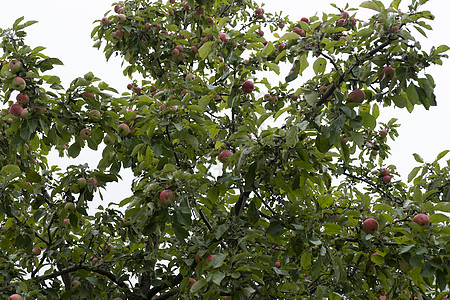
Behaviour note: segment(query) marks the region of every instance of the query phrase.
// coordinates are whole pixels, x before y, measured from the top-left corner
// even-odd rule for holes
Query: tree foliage
[[[97,48],[104,52],[107,60],[114,54],[124,58],[124,74],[132,78],[128,92],[121,94],[90,72],[73,80],[67,89],[50,70],[63,62],[44,54],[44,48],[27,46],[25,28],[35,22],[18,19],[10,29],[2,29],[1,99],[8,108],[1,110],[0,163],[0,290],[3,295],[19,294],[25,299],[250,299],[400,299],[440,299],[448,294],[450,278],[450,232],[448,227],[450,207],[449,165],[438,164],[448,151],[444,151],[431,163],[424,162],[417,154],[414,158],[420,164],[411,171],[406,182],[384,161],[389,155],[389,142],[398,136],[396,118],[382,124],[378,119],[383,106],[394,106],[412,111],[417,104],[428,109],[436,104],[434,77],[424,71],[428,66],[441,63],[449,47],[443,45],[424,52],[415,37],[431,29],[428,22],[435,17],[420,6],[428,1],[414,1],[402,11],[397,0],[386,6],[375,0],[362,2],[361,7],[375,11],[369,20],[358,20],[358,9],[334,6],[334,11],[294,21],[277,13],[268,12],[251,0],[199,0],[156,2],[142,0],[118,3],[97,22],[91,34]],[[133,171],[132,197],[116,199],[92,211],[92,202],[110,182],[121,181],[121,170],[128,168]],[[63,171],[46,161],[51,150],[57,149],[62,157],[76,158],[86,146],[102,154],[97,166],[73,165]],[[367,218],[380,227],[367,231]]]

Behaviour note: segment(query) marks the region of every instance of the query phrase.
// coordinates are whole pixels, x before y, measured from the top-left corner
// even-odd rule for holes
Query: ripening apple
[[[108,134],[106,135],[105,136],[103,140],[106,145],[113,145],[115,142],[115,137],[112,136]]]
[[[35,247],[32,249],[32,253],[35,255],[40,255],[41,253],[41,248],[37,247]]]
[[[413,222],[417,223],[419,225],[423,228],[428,228],[430,223],[429,216],[425,214],[417,214],[417,215],[413,217]]]
[[[223,163],[226,163],[228,157],[232,156],[234,154],[230,151],[228,150],[224,150],[221,152],[220,153],[218,157],[219,161]]]
[[[175,199],[175,196],[172,190],[168,189],[170,190],[163,190],[160,194],[160,200],[161,204],[165,205],[169,205],[173,203]]]
[[[70,189],[71,193],[76,194],[80,193],[81,190],[79,185],[77,184],[72,184],[70,187]]]
[[[72,202],[67,202],[64,207],[65,210],[70,213],[75,211],[75,204]]]
[[[24,79],[20,77],[15,77],[12,82],[11,85],[12,88],[16,90],[21,91],[25,89],[26,87],[26,83]]]
[[[22,300],[22,297],[20,295],[16,294],[12,294],[8,299],[9,300]]]
[[[385,183],[389,183],[391,180],[391,176],[389,175],[385,175],[382,177],[382,181]]]
[[[189,281],[187,285],[187,288],[189,288],[197,281],[193,278],[189,278]]]
[[[95,256],[92,260],[92,263],[96,264],[100,262],[101,261],[97,258]]]
[[[140,94],[141,90],[141,88],[137,86],[133,87],[133,92],[137,94]]]
[[[342,14],[341,14],[344,19],[349,18],[349,13],[345,11],[343,11]]]
[[[124,123],[123,123],[118,126],[118,134],[123,137],[127,136],[130,132],[130,129],[128,125]]]
[[[357,103],[361,103],[364,101],[365,97],[365,93],[360,89],[356,89],[354,90],[348,94],[348,99],[353,102]]]
[[[87,183],[87,180],[84,178],[82,177],[77,180],[77,184],[78,184],[80,188],[82,188],[86,187]]]
[[[109,25],[111,22],[112,21],[107,18],[109,17],[103,17],[101,20],[101,24],[105,26]]]
[[[64,219],[63,222],[63,224],[67,226],[70,225],[70,219]]]
[[[383,71],[379,74],[378,79],[381,80],[385,79],[388,83],[393,78],[395,74],[395,70],[390,66],[385,66],[384,68],[383,66]]]
[[[9,63],[9,67],[12,73],[18,73],[22,68],[22,62],[16,59],[12,59]]]
[[[187,81],[191,81],[195,79],[195,75],[191,73],[189,73],[185,76],[185,80]]]
[[[36,107],[32,108],[39,114],[44,115],[44,114],[46,110],[45,108]]]
[[[248,80],[246,81],[242,84],[242,91],[245,93],[251,93],[254,89],[254,83],[251,81]]]
[[[71,290],[74,291],[78,290],[81,284],[80,281],[76,280],[74,280],[73,282],[72,280],[71,286]]]
[[[346,19],[343,18],[339,19],[337,23],[339,27],[343,27],[345,22],[345,20]]]
[[[93,120],[100,120],[101,118],[101,112],[98,110],[94,109],[90,111],[89,112],[89,117]]]
[[[21,112],[20,117],[24,119],[30,119],[31,117],[31,115],[29,113],[28,108],[24,108]]]
[[[376,220],[372,219],[369,218],[364,221],[362,225],[362,230],[367,234],[371,234],[375,233],[378,229],[379,228],[379,224]]]
[[[225,43],[229,41],[227,38],[225,33],[221,33],[220,32],[219,37],[224,43],[225,41]]]
[[[16,116],[20,116],[23,109],[22,105],[18,103],[13,104],[10,108],[10,110],[9,110],[12,115]]]
[[[85,128],[80,131],[79,135],[82,140],[87,140],[91,137],[92,133],[90,129]]]
[[[277,262],[276,261],[274,265],[276,268],[280,268],[281,267],[281,263],[278,261]]]
[[[113,32],[113,37],[114,37],[118,40],[123,38],[123,32],[119,29]]]
[[[16,97],[17,102],[20,104],[25,104],[29,103],[29,96],[27,94],[23,93],[19,93]]]
[[[93,177],[89,179],[88,182],[88,183],[92,184],[92,185],[95,190],[98,186],[98,180],[94,177]]]
[[[194,258],[195,262],[198,263],[200,262],[201,258],[199,254],[197,253]]]
[[[341,140],[343,143],[347,143],[348,142],[348,138],[346,137],[342,137]]]
[[[382,168],[380,173],[382,176],[389,175],[390,174],[390,170],[386,168]]]
[[[379,132],[379,136],[383,138],[387,136],[388,132],[386,129],[384,129]]]
[[[214,256],[215,255],[209,255],[206,259],[205,261],[206,263],[213,260]]]

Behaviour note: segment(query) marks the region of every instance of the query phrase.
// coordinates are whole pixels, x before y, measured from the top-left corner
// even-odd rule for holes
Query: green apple
[[[9,67],[12,73],[18,73],[22,68],[22,62],[16,59],[12,59],[9,63]]]
[[[87,181],[85,178],[80,178],[77,180],[77,184],[78,184],[80,188],[82,188],[86,187]]]
[[[92,134],[91,130],[86,128],[85,128],[80,131],[79,135],[81,139],[86,140],[90,138]]]
[[[118,134],[123,137],[127,136],[130,132],[130,129],[128,125],[124,123],[123,123],[118,126]]]
[[[74,291],[78,290],[81,284],[80,281],[76,280],[74,280],[73,282],[72,280],[71,286],[71,290]]]
[[[68,212],[71,213],[75,211],[75,204],[72,202],[67,202],[65,205],[64,209]]]
[[[26,87],[26,83],[24,79],[20,77],[15,77],[12,82],[11,85],[12,88],[16,90],[21,91],[25,89]]]
[[[112,136],[108,134],[104,137],[104,140],[103,140],[106,145],[113,145],[115,142],[115,138]]]

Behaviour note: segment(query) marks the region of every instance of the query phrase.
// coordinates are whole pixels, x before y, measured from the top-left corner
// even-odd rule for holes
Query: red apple
[[[196,263],[199,263],[201,259],[198,253],[195,255],[194,261],[195,259]]]
[[[113,32],[113,36],[117,39],[122,39],[123,37],[123,32],[119,29]]]
[[[227,163],[226,162],[228,158],[229,157],[233,155],[234,154],[230,151],[228,150],[224,150],[221,152],[220,153],[218,157],[219,161],[223,163]]]
[[[8,299],[9,300],[22,300],[22,297],[20,295],[16,294],[12,294]]]
[[[13,104],[10,108],[10,110],[9,110],[12,115],[16,116],[20,116],[23,109],[22,105],[18,103]]]
[[[345,11],[343,11],[342,14],[342,16],[344,19],[349,18],[349,13]]]
[[[379,132],[380,137],[384,138],[385,137],[387,136],[388,132],[386,129],[384,129]]]
[[[95,99],[95,94],[94,96],[93,92],[85,92],[81,95],[84,97],[90,99]]]
[[[303,17],[302,16],[301,21],[308,23],[309,23],[309,19],[305,17]]]
[[[185,80],[187,81],[191,81],[195,79],[195,75],[191,73],[189,73],[185,76]]]
[[[213,260],[214,256],[215,255],[209,255],[206,259],[205,261],[206,263]]]
[[[395,74],[395,70],[390,66],[385,66],[380,74],[379,73],[378,79],[381,80],[385,79],[387,83],[388,82],[393,78]]]
[[[345,22],[345,20],[346,19],[343,18],[339,19],[337,23],[339,27],[343,27]]]
[[[105,26],[109,25],[111,22],[108,18],[109,17],[103,17],[101,20],[101,24]]]
[[[242,89],[243,93],[251,93],[254,89],[254,83],[251,81],[248,80],[246,81],[242,84]]]
[[[382,168],[380,173],[382,176],[389,175],[390,174],[390,170],[386,168]]]
[[[12,82],[11,85],[12,88],[16,90],[21,91],[25,89],[26,87],[26,83],[24,79],[20,77],[15,77]]]
[[[63,224],[67,226],[68,225],[70,225],[70,219],[64,219],[63,222]]]
[[[414,216],[413,221],[414,222],[421,226],[423,228],[428,228],[430,223],[429,216],[425,214],[416,214],[418,215]]]
[[[343,143],[347,143],[348,142],[348,138],[346,137],[342,137],[341,140]]]
[[[206,19],[206,23],[210,25],[214,24],[214,19],[211,17],[207,17]]]
[[[225,33],[221,33],[220,32],[219,37],[224,43],[225,41],[225,43],[229,41],[227,38]]]
[[[354,90],[348,94],[348,99],[353,102],[357,103],[361,103],[364,101],[365,97],[365,93],[360,89],[356,89]]]
[[[364,221],[362,225],[362,230],[367,234],[371,234],[375,233],[378,229],[379,228],[379,224],[376,220],[372,219],[369,218]]]
[[[92,260],[92,263],[96,264],[100,262],[101,261],[97,258],[95,256]]]
[[[163,190],[160,194],[160,200],[161,204],[165,205],[169,205],[173,203],[175,199],[175,196],[172,190]]]
[[[88,183],[92,184],[93,188],[96,189],[98,185],[98,180],[95,178],[93,177],[89,179],[88,182]]]
[[[276,261],[274,265],[276,268],[280,268],[281,267],[281,263],[278,261],[277,262]]]
[[[283,29],[285,27],[285,23],[281,22],[282,23],[278,23],[280,24],[278,25],[280,29]]]
[[[20,104],[25,104],[29,103],[29,96],[27,94],[23,93],[19,93],[16,97],[17,102]]]
[[[389,175],[385,175],[382,177],[382,181],[385,183],[389,183],[391,180],[391,176]]]
[[[35,247],[32,249],[32,253],[35,255],[40,255],[41,253],[41,248],[37,247]]]
[[[197,281],[193,278],[189,278],[189,283],[187,284],[187,288],[189,288]]]

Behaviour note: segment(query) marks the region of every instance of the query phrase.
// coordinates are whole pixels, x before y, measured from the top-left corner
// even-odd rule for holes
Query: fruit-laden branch
[[[176,288],[170,291],[153,298],[151,299],[156,300],[161,300],[168,299],[179,292],[179,288]]]
[[[387,193],[380,189],[377,185],[370,181],[366,179],[349,173],[345,172],[342,174],[353,179],[359,180],[364,182],[373,187],[374,188],[385,197],[390,199],[391,201],[395,201],[391,195]]]
[[[130,291],[127,285],[123,281],[119,281],[116,276],[112,273],[104,269],[94,267],[86,265],[77,265],[68,267],[58,271],[40,276],[33,278],[34,281],[38,282],[51,279],[79,270],[85,270],[94,272],[105,276],[120,287],[124,289],[129,293]],[[0,291],[4,291],[15,287],[19,283],[15,283],[0,287]]]
[[[320,106],[324,104],[330,100],[328,98],[332,95],[335,90],[344,80],[347,74],[349,74],[356,67],[360,65],[390,44],[392,41],[396,40],[396,39],[389,36],[387,40],[381,44],[374,48],[365,55],[365,59],[359,59],[347,70],[340,75],[338,80],[329,86],[327,90],[325,92],[320,98],[316,104],[316,107]]]

